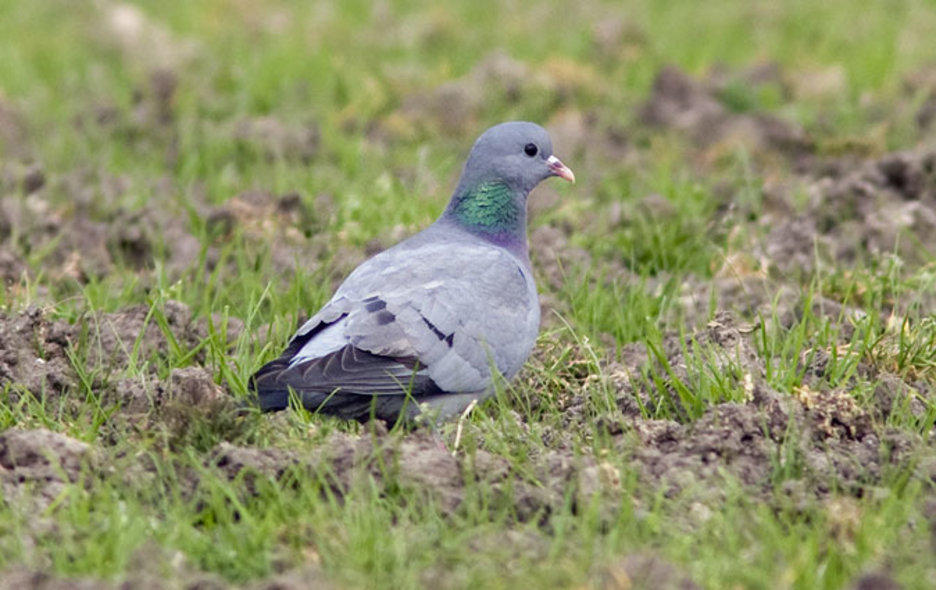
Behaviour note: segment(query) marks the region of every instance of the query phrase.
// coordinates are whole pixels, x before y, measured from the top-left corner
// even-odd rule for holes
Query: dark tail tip
[[[289,395],[288,391],[267,391],[259,393],[252,392],[245,398],[239,401],[238,408],[242,413],[256,412],[258,410],[263,413],[273,412],[283,410],[288,407],[289,399]]]
[[[258,409],[263,413],[278,411],[286,409],[289,403],[289,389],[281,385],[271,386],[270,380],[276,376],[283,368],[275,361],[267,364],[250,377],[248,384],[249,395],[240,404],[241,409],[245,411]]]

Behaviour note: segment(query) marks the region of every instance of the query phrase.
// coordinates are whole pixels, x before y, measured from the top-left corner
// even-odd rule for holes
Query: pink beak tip
[[[562,163],[559,159],[554,156],[550,156],[547,160],[548,165],[553,174],[571,183],[575,184],[575,176],[571,169]]]

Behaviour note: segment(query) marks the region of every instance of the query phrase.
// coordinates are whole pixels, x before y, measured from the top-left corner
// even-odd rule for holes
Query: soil
[[[171,588],[175,590],[225,590],[233,587],[214,576],[194,573],[182,577],[183,581],[167,586],[163,576],[157,573],[136,573],[127,580],[119,583],[110,583],[89,579],[61,579],[42,572],[25,569],[14,569],[0,572],[0,590],[161,590],[165,588]],[[319,569],[308,568],[300,571],[293,571],[273,576],[269,580],[238,587],[246,590],[305,590],[311,588],[326,590],[336,588]]]
[[[68,357],[68,342],[72,327],[66,322],[49,321],[42,310],[35,306],[15,315],[0,314],[0,382],[12,385],[10,396],[15,399],[18,390],[24,390],[40,397],[47,392],[53,395],[67,391],[76,385],[76,377]]]
[[[852,587],[853,590],[902,590],[903,586],[897,582],[887,573],[878,572],[876,573],[868,573],[859,578]]]
[[[0,482],[5,498],[26,500],[36,505],[40,511],[49,505],[68,483],[76,483],[83,468],[93,468],[94,450],[91,445],[48,430],[21,430],[9,429],[0,434]]]
[[[707,80],[696,80],[673,66],[664,67],[655,79],[650,96],[639,112],[639,120],[648,127],[674,130],[688,137],[697,149],[697,162],[711,163],[728,156],[741,148],[754,155],[760,165],[768,165],[774,160],[800,160],[812,155],[816,146],[805,130],[791,122],[770,114],[732,105],[732,88],[754,93],[764,87],[778,87],[780,95],[786,93],[779,69],[775,64],[765,63],[756,65],[743,71],[714,70]]]
[[[151,188],[151,203],[130,212],[120,203],[128,196],[129,184],[119,178],[99,177],[81,171],[48,179],[48,183],[25,196],[0,193],[0,275],[7,284],[15,284],[25,274],[32,274],[22,261],[24,257],[39,251],[44,253],[40,262],[44,273],[56,280],[68,279],[79,284],[103,278],[118,268],[137,272],[145,285],[150,279],[155,260],[160,260],[171,280],[193,275],[204,281],[218,267],[220,246],[231,240],[241,240],[254,252],[270,251],[270,267],[286,277],[294,271],[296,260],[307,261],[307,270],[314,270],[314,264],[332,253],[324,237],[316,235],[332,214],[329,199],[323,196],[315,199],[314,208],[295,192],[282,195],[253,191],[234,196],[223,205],[194,202],[207,225],[212,238],[205,253],[204,266],[198,267],[202,253],[202,242],[193,232],[187,211],[162,180]],[[68,193],[72,203],[59,208],[51,203],[57,193]]]
[[[861,152],[840,154],[822,150],[803,128],[777,117],[756,111],[732,110],[724,92],[738,82],[751,91],[765,85],[777,87],[784,97],[793,94],[776,66],[763,64],[738,72],[714,71],[707,79],[697,80],[673,67],[663,68],[654,83],[652,93],[640,111],[640,122],[651,129],[664,129],[687,137],[691,150],[689,155],[702,164],[701,173],[718,175],[717,161],[723,154],[734,154],[740,148],[754,157],[753,173],[764,176],[764,209],[756,222],[767,235],[754,251],[752,258],[767,261],[767,270],[782,277],[812,272],[818,263],[827,268],[849,265],[896,252],[902,261],[915,266],[932,259],[936,246],[936,151],[922,143],[920,148],[873,156]],[[734,200],[736,191],[727,187],[725,198]],[[808,195],[805,205],[798,204],[797,193]],[[737,207],[731,201],[726,212]]]
[[[472,71],[461,78],[441,85],[428,91],[415,92],[404,98],[399,114],[390,120],[390,126],[385,125],[384,132],[394,132],[402,126],[408,127],[423,126],[449,133],[463,133],[474,126],[483,108],[493,97],[510,102],[518,102],[526,93],[542,91],[546,81],[525,64],[514,59],[502,52],[494,52],[479,61]]]
[[[603,569],[600,576],[599,590],[656,589],[665,590],[701,590],[701,586],[695,583],[677,568],[655,553],[648,552],[627,555],[614,564]]]

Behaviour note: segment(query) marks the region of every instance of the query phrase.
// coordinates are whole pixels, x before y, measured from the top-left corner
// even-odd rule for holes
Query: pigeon
[[[498,373],[509,381],[530,356],[539,332],[540,308],[530,262],[526,232],[526,205],[529,192],[545,179],[555,176],[574,183],[574,173],[553,154],[551,140],[545,129],[531,122],[506,122],[488,129],[476,140],[447,208],[432,225],[362,263],[349,275],[326,304],[297,330],[282,355],[258,369],[249,382],[255,404],[264,412],[286,409],[292,395],[306,410],[364,422],[373,418],[388,422],[409,421],[424,413],[438,422],[459,414],[474,402],[491,396]]]

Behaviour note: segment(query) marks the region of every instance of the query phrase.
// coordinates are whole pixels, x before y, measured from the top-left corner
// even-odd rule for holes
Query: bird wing
[[[491,385],[491,365],[510,377],[528,356],[538,329],[539,309],[532,278],[522,263],[507,251],[488,244],[451,243],[443,240],[403,243],[372,258],[356,269],[336,292],[334,297],[299,329],[283,355],[256,374],[258,392],[264,385],[308,391],[372,394],[401,394],[410,388],[414,395],[454,392],[483,391]]]

